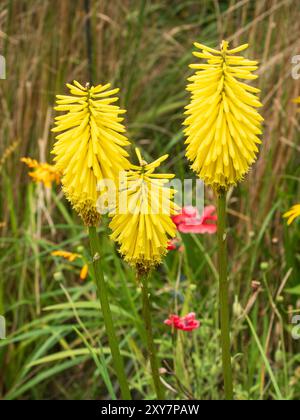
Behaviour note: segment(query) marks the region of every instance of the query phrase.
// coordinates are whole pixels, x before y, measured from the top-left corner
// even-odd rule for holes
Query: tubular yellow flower
[[[73,85],[67,84],[72,96],[57,95],[57,111],[67,111],[64,115],[56,117],[56,126],[53,131],[62,133],[58,135],[52,152],[55,156],[56,167],[63,173],[62,184],[66,196],[87,226],[95,226],[99,222],[100,216],[95,208],[99,192],[96,185],[101,181],[107,179],[118,180],[119,172],[129,168],[128,154],[123,148],[130,143],[124,135],[125,129],[121,123],[124,119],[119,116],[127,112],[112,104],[119,99],[111,96],[117,93],[119,89],[108,90],[111,84],[84,87],[74,80]]]
[[[285,213],[284,213],[283,217],[288,219],[287,222],[288,225],[290,225],[296,218],[300,216],[300,204],[295,204],[297,205],[292,206],[290,210]]]
[[[119,192],[119,197],[115,213],[109,227],[114,231],[110,237],[120,245],[120,252],[128,263],[137,269],[141,274],[146,273],[161,262],[162,258],[166,253],[169,239],[176,236],[176,227],[171,218],[178,210],[173,201],[175,191],[166,186],[167,180],[174,178],[174,174],[155,174],[154,171],[168,158],[168,154],[149,164],[142,159],[140,152],[137,148],[136,151],[139,161],[139,166],[132,165],[130,170],[125,175],[124,183]]]
[[[187,158],[193,162],[192,168],[203,181],[217,189],[222,188],[228,189],[229,185],[234,185],[245,176],[251,164],[255,161],[258,151],[257,144],[262,143],[258,137],[262,133],[261,124],[263,119],[255,108],[262,106],[257,97],[259,90],[240,81],[238,79],[252,80],[258,78],[251,73],[257,69],[257,62],[249,60],[235,54],[246,49],[248,43],[232,50],[228,49],[228,42],[223,41],[220,50],[215,50],[198,43],[194,45],[203,52],[194,52],[195,56],[207,61],[207,64],[193,64],[189,67],[197,70],[195,74],[187,80],[191,82],[186,89],[191,92],[191,102],[186,108],[187,117],[184,123],[187,127],[184,131],[187,137]]]
[[[88,274],[88,266],[86,263],[82,268],[80,274],[80,278],[82,281],[86,279]]]
[[[29,172],[29,176],[33,179],[33,181],[37,183],[39,182],[43,183],[46,188],[51,188],[53,182],[56,182],[56,184],[59,184],[61,179],[61,174],[54,165],[51,165],[47,163],[40,163],[32,158],[21,158],[21,162],[25,163],[29,168],[33,169],[33,171]]]

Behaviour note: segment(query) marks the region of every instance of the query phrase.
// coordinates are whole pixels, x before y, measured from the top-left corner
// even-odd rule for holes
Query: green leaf
[[[296,295],[300,295],[300,285],[294,287],[293,288],[285,289],[285,292],[291,294]]]

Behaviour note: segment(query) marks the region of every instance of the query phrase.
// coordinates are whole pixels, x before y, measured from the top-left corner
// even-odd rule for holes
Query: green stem
[[[226,191],[222,188],[218,193],[217,212],[218,210],[218,249],[219,271],[219,288],[220,310],[221,339],[223,371],[225,395],[226,400],[233,400],[233,393],[232,372],[230,348],[231,347],[230,338],[229,302],[228,278],[227,255],[226,222]]]
[[[131,396],[126,377],[123,360],[120,353],[117,337],[115,331],[112,317],[108,299],[106,281],[105,281],[102,269],[100,251],[101,253],[99,238],[95,227],[89,227],[89,234],[92,257],[96,283],[105,326],[110,348],[111,350],[112,358],[115,370],[120,386],[122,398],[124,400],[131,400]]]
[[[151,313],[151,308],[149,299],[148,282],[148,276],[146,275],[138,278],[141,285],[142,293],[143,315],[145,325],[147,341],[148,349],[148,354],[150,361],[152,373],[152,376],[157,397],[158,400],[165,400],[165,394],[164,389],[160,380],[159,370],[158,365],[158,361],[156,355],[156,351],[154,343],[152,326]]]

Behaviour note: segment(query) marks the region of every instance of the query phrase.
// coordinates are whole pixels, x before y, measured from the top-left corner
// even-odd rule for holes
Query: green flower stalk
[[[205,63],[196,63],[189,66],[197,71],[189,80],[187,90],[191,92],[191,102],[186,108],[185,130],[187,147],[186,157],[192,162],[192,168],[205,183],[213,188],[217,196],[218,226],[219,291],[222,356],[225,396],[229,400],[233,399],[233,387],[230,346],[229,285],[228,278],[226,220],[226,196],[228,189],[243,179],[256,159],[258,152],[258,144],[262,143],[258,136],[262,133],[261,126],[263,119],[256,108],[263,106],[258,99],[257,94],[261,91],[239,80],[243,79],[247,81],[258,78],[252,72],[257,69],[257,62],[245,58],[236,54],[248,48],[248,43],[233,49],[229,49],[229,43],[223,40],[220,50],[213,49],[198,43],[194,43],[198,51],[193,54],[199,58],[205,60]]]
[[[118,378],[123,399],[131,399],[130,393],[110,309],[106,284],[102,270],[100,245],[96,230],[101,218],[97,205],[98,199],[101,193],[97,188],[100,182],[109,179],[113,180],[117,183],[120,172],[126,170],[130,165],[127,159],[128,154],[124,148],[129,143],[124,134],[125,128],[121,123],[123,118],[119,116],[126,112],[113,104],[119,99],[111,96],[117,93],[118,89],[109,90],[110,85],[84,86],[74,80],[74,84],[67,84],[71,95],[57,95],[57,105],[55,110],[65,112],[60,116],[56,117],[56,127],[52,130],[58,134],[52,152],[55,156],[55,167],[62,175],[61,182],[65,195],[88,229],[89,233],[95,277],[102,313],[110,347],[115,371]]]
[[[176,206],[173,201],[174,191],[166,186],[169,179],[173,178],[174,174],[158,174],[154,172],[168,156],[166,155],[149,164],[142,157],[140,151],[136,149],[139,165],[132,165],[131,169],[126,173],[124,186],[120,189],[118,202],[110,226],[112,230],[111,238],[119,244],[121,253],[126,261],[136,270],[138,282],[141,287],[142,293],[143,317],[146,331],[148,350],[148,356],[150,361],[153,381],[156,393],[158,399],[164,399],[164,390],[160,380],[158,363],[153,335],[148,285],[148,277],[151,270],[161,263],[163,257],[167,252],[167,245],[170,237],[176,237],[176,227],[170,216],[177,213]],[[126,209],[122,209],[124,203],[127,203]]]

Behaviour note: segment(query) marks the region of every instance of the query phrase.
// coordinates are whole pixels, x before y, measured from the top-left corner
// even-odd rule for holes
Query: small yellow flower
[[[73,262],[77,260],[78,259],[84,260],[82,255],[77,253],[74,253],[62,250],[57,250],[59,251],[53,251],[51,254],[52,256],[61,257],[65,259],[70,262]],[[88,264],[84,264],[80,272],[80,278],[81,280],[85,280],[87,278],[88,272],[89,271]]]
[[[57,250],[59,251],[54,251],[50,254],[53,256],[61,257],[69,261],[70,262],[72,262],[82,257],[81,256],[80,254],[79,254],[66,251],[62,250]]]
[[[54,165],[51,165],[47,163],[40,163],[32,158],[21,158],[21,162],[25,163],[29,168],[34,170],[31,172],[29,172],[29,176],[33,179],[34,182],[39,183],[43,183],[46,188],[51,188],[53,182],[56,182],[56,184],[59,184],[61,179],[61,174]]]
[[[258,78],[251,73],[257,69],[257,62],[246,59],[242,56],[238,56],[235,54],[246,49],[248,44],[230,50],[227,42],[223,40],[220,51],[210,48],[198,43],[193,44],[202,52],[194,52],[195,56],[205,60],[205,64],[192,64],[190,67],[196,70],[196,74],[189,78],[190,83],[187,88],[191,93],[191,103],[186,107],[188,116],[184,123],[188,127],[184,130],[187,137],[187,158],[192,162],[192,168],[202,180],[216,189],[221,188],[228,189],[229,185],[234,185],[244,177],[255,160],[258,152],[257,144],[262,143],[258,136],[262,133],[261,128],[262,118],[256,109],[262,106],[257,97],[260,90],[239,81],[238,79],[252,80]]]
[[[96,209],[96,204],[100,193],[97,189],[97,185],[100,181],[108,179],[117,180],[120,172],[128,169],[130,165],[127,159],[128,154],[124,148],[130,143],[122,133],[126,130],[121,123],[124,119],[119,116],[127,112],[112,104],[119,99],[111,96],[117,93],[119,89],[108,90],[111,84],[84,87],[75,80],[72,85],[67,83],[71,96],[57,95],[57,111],[66,111],[64,115],[56,117],[56,126],[53,131],[62,133],[56,136],[57,141],[52,152],[55,156],[56,167],[63,173],[62,184],[66,196],[87,226],[95,226],[100,221],[100,216]]]
[[[88,266],[86,263],[82,268],[80,274],[80,278],[82,281],[86,279],[88,274]]]
[[[148,164],[142,158],[138,148],[136,151],[139,161],[139,166],[132,165],[131,169],[126,174],[124,184],[120,190],[116,211],[110,224],[110,228],[114,231],[110,237],[120,245],[120,252],[128,263],[135,268],[141,273],[146,273],[152,268],[161,263],[162,257],[166,254],[169,238],[176,237],[176,227],[171,218],[178,210],[173,201],[175,191],[166,186],[169,180],[175,176],[172,174],[155,174],[154,171],[159,167],[161,163],[167,159],[168,155],[164,156],[152,163]]]
[[[290,210],[285,213],[284,213],[283,217],[286,218],[288,218],[287,223],[289,226],[295,219],[296,218],[300,216],[300,204],[295,204],[297,205],[292,206]]]

